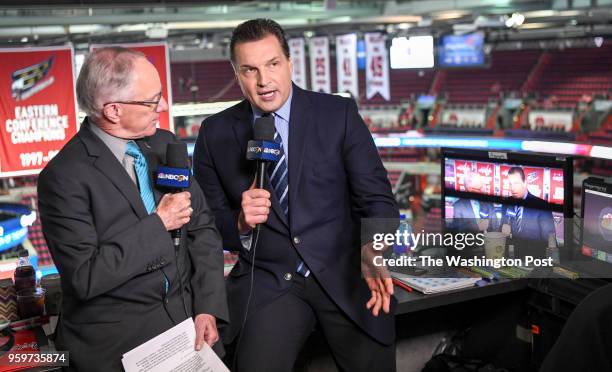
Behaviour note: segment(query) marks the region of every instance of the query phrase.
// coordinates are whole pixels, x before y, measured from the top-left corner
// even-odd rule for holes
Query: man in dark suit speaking
[[[212,346],[218,339],[216,320],[228,321],[221,240],[214,223],[214,218],[197,183],[193,183],[187,191],[166,195],[154,188],[151,176],[157,165],[165,163],[167,143],[177,141],[170,132],[156,129],[160,113],[168,109],[156,69],[141,53],[119,47],[96,49],[84,63],[77,82],[79,106],[88,114],[79,131],[41,173],[38,185],[39,205],[44,235],[61,276],[63,297],[57,337],[58,349],[70,351],[70,370],[87,371],[121,371],[121,355],[193,315],[196,329],[196,348],[201,348],[204,341]],[[181,245],[175,249],[169,231],[182,229]]]
[[[548,203],[532,194],[528,192],[526,177],[524,171],[521,167],[511,167],[508,172],[508,179],[512,198],[529,201],[536,206],[541,206],[543,209],[530,208],[518,205],[514,206],[510,205],[505,205],[502,210],[502,231],[506,233],[511,233],[513,238],[543,241],[548,244],[549,235],[555,233],[555,227],[552,212],[546,209],[548,207]]]
[[[398,218],[399,214],[386,173],[370,134],[358,113],[355,102],[349,99],[302,90],[291,82],[292,65],[283,29],[273,20],[257,19],[240,24],[234,31],[230,45],[231,60],[239,83],[246,100],[205,120],[201,127],[194,154],[194,171],[213,210],[226,247],[239,251],[239,259],[227,281],[232,329],[223,339],[229,343],[241,332],[236,352],[236,371],[290,371],[302,346],[317,322],[321,327],[339,367],[348,371],[395,371],[393,302],[391,278],[363,277],[360,272],[360,218]],[[247,142],[253,138],[253,122],[264,114],[274,117],[275,138],[283,153],[281,160],[270,167],[265,189],[253,188],[255,166],[246,160]],[[252,268],[254,270],[252,297],[250,291]],[[258,235],[254,229],[257,224],[263,224]],[[241,328],[248,309],[248,318]]]

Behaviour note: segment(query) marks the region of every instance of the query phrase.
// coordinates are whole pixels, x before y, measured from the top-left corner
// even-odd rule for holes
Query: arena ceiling
[[[247,19],[261,17],[276,19],[292,34],[314,35],[324,33],[361,32],[377,30],[395,34],[428,33],[436,35],[452,32],[459,33],[481,29],[487,32],[490,40],[518,40],[585,37],[612,35],[612,0],[486,0],[370,1],[348,0],[304,1],[225,1],[137,0],[0,0],[0,46],[32,45],[54,45],[67,42],[84,45],[99,42],[127,42],[165,39],[174,44],[205,40],[209,43],[223,44],[234,26]],[[519,13],[525,17],[521,25],[506,25],[513,13]]]

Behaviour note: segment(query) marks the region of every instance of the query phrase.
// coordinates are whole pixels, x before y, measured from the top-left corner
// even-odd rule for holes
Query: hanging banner
[[[390,101],[389,71],[387,48],[385,44],[385,35],[378,33],[365,33],[366,55],[366,99],[371,99],[377,93],[381,95],[385,100]]]
[[[164,42],[160,43],[138,43],[114,44],[142,52],[147,58],[156,68],[159,74],[162,87],[162,93],[168,104],[169,108],[168,112],[164,112],[160,113],[159,128],[169,130],[174,132],[174,125],[171,114],[172,106],[170,71],[169,54],[167,44]],[[102,47],[111,46],[111,44],[107,45],[103,44],[96,44],[91,46],[91,50]]]
[[[310,58],[311,82],[312,90],[318,92],[331,93],[331,80],[329,54],[329,43],[327,37],[315,37],[310,40],[309,47]]]
[[[305,44],[303,38],[294,38],[288,40],[289,49],[293,68],[292,73],[292,81],[298,86],[303,89],[307,89],[306,69],[305,54]]]
[[[336,52],[338,92],[349,92],[355,99],[359,99],[358,84],[358,77],[356,49],[357,49],[357,34],[348,34],[336,37]]]
[[[77,131],[77,120],[73,63],[73,50],[71,46],[56,47],[0,49],[0,114],[2,126],[0,133],[0,177],[8,177],[37,174],[59,151]]]

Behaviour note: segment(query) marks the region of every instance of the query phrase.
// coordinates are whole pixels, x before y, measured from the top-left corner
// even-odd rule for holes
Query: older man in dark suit
[[[496,218],[493,203],[480,201],[475,199],[465,199],[461,198],[454,202],[453,207],[453,213],[452,228],[458,231],[471,231],[475,232],[482,231],[486,231],[490,229],[495,230],[499,224]],[[483,194],[483,183],[480,175],[476,172],[466,172],[463,177],[463,181],[467,192]]]
[[[393,371],[395,366],[392,284],[390,277],[363,277],[360,271],[360,218],[398,218],[399,214],[386,173],[370,134],[358,113],[355,102],[349,99],[302,90],[291,82],[291,58],[282,28],[275,21],[259,19],[246,22],[235,28],[230,47],[232,64],[246,100],[205,120],[200,131],[194,154],[194,171],[215,214],[225,245],[240,252],[239,261],[227,280],[232,329],[225,337],[228,343],[241,331],[236,353],[236,371],[290,371],[303,344],[315,325],[319,323],[340,369],[351,371]],[[253,122],[265,114],[274,118],[276,132],[275,141],[280,144],[284,156],[270,170],[265,189],[253,188],[254,165],[245,160],[247,142],[253,138]],[[263,224],[259,232],[253,230],[257,224]],[[249,317],[242,327],[246,312]]]
[[[167,143],[177,141],[170,132],[156,129],[160,113],[168,109],[156,69],[143,54],[123,48],[115,47],[95,50],[84,63],[77,84],[79,105],[88,114],[79,131],[41,173],[38,186],[40,212],[44,234],[61,277],[63,297],[57,340],[59,348],[70,352],[70,370],[107,372],[121,370],[121,355],[193,315],[196,329],[196,350],[205,342],[212,346],[218,339],[217,320],[228,321],[221,240],[212,215],[196,182],[185,192],[165,195],[153,187],[152,174],[158,163],[165,163]],[[169,231],[181,228],[183,238],[179,246],[174,246]]]

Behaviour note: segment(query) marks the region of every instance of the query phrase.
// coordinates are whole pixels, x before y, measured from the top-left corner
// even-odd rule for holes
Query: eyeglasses
[[[116,103],[134,105],[139,105],[144,106],[151,107],[155,110],[156,110],[163,97],[163,96],[159,95],[161,96],[156,100],[150,101],[135,101],[131,100],[125,101],[114,101],[103,104],[103,107],[110,104]]]

